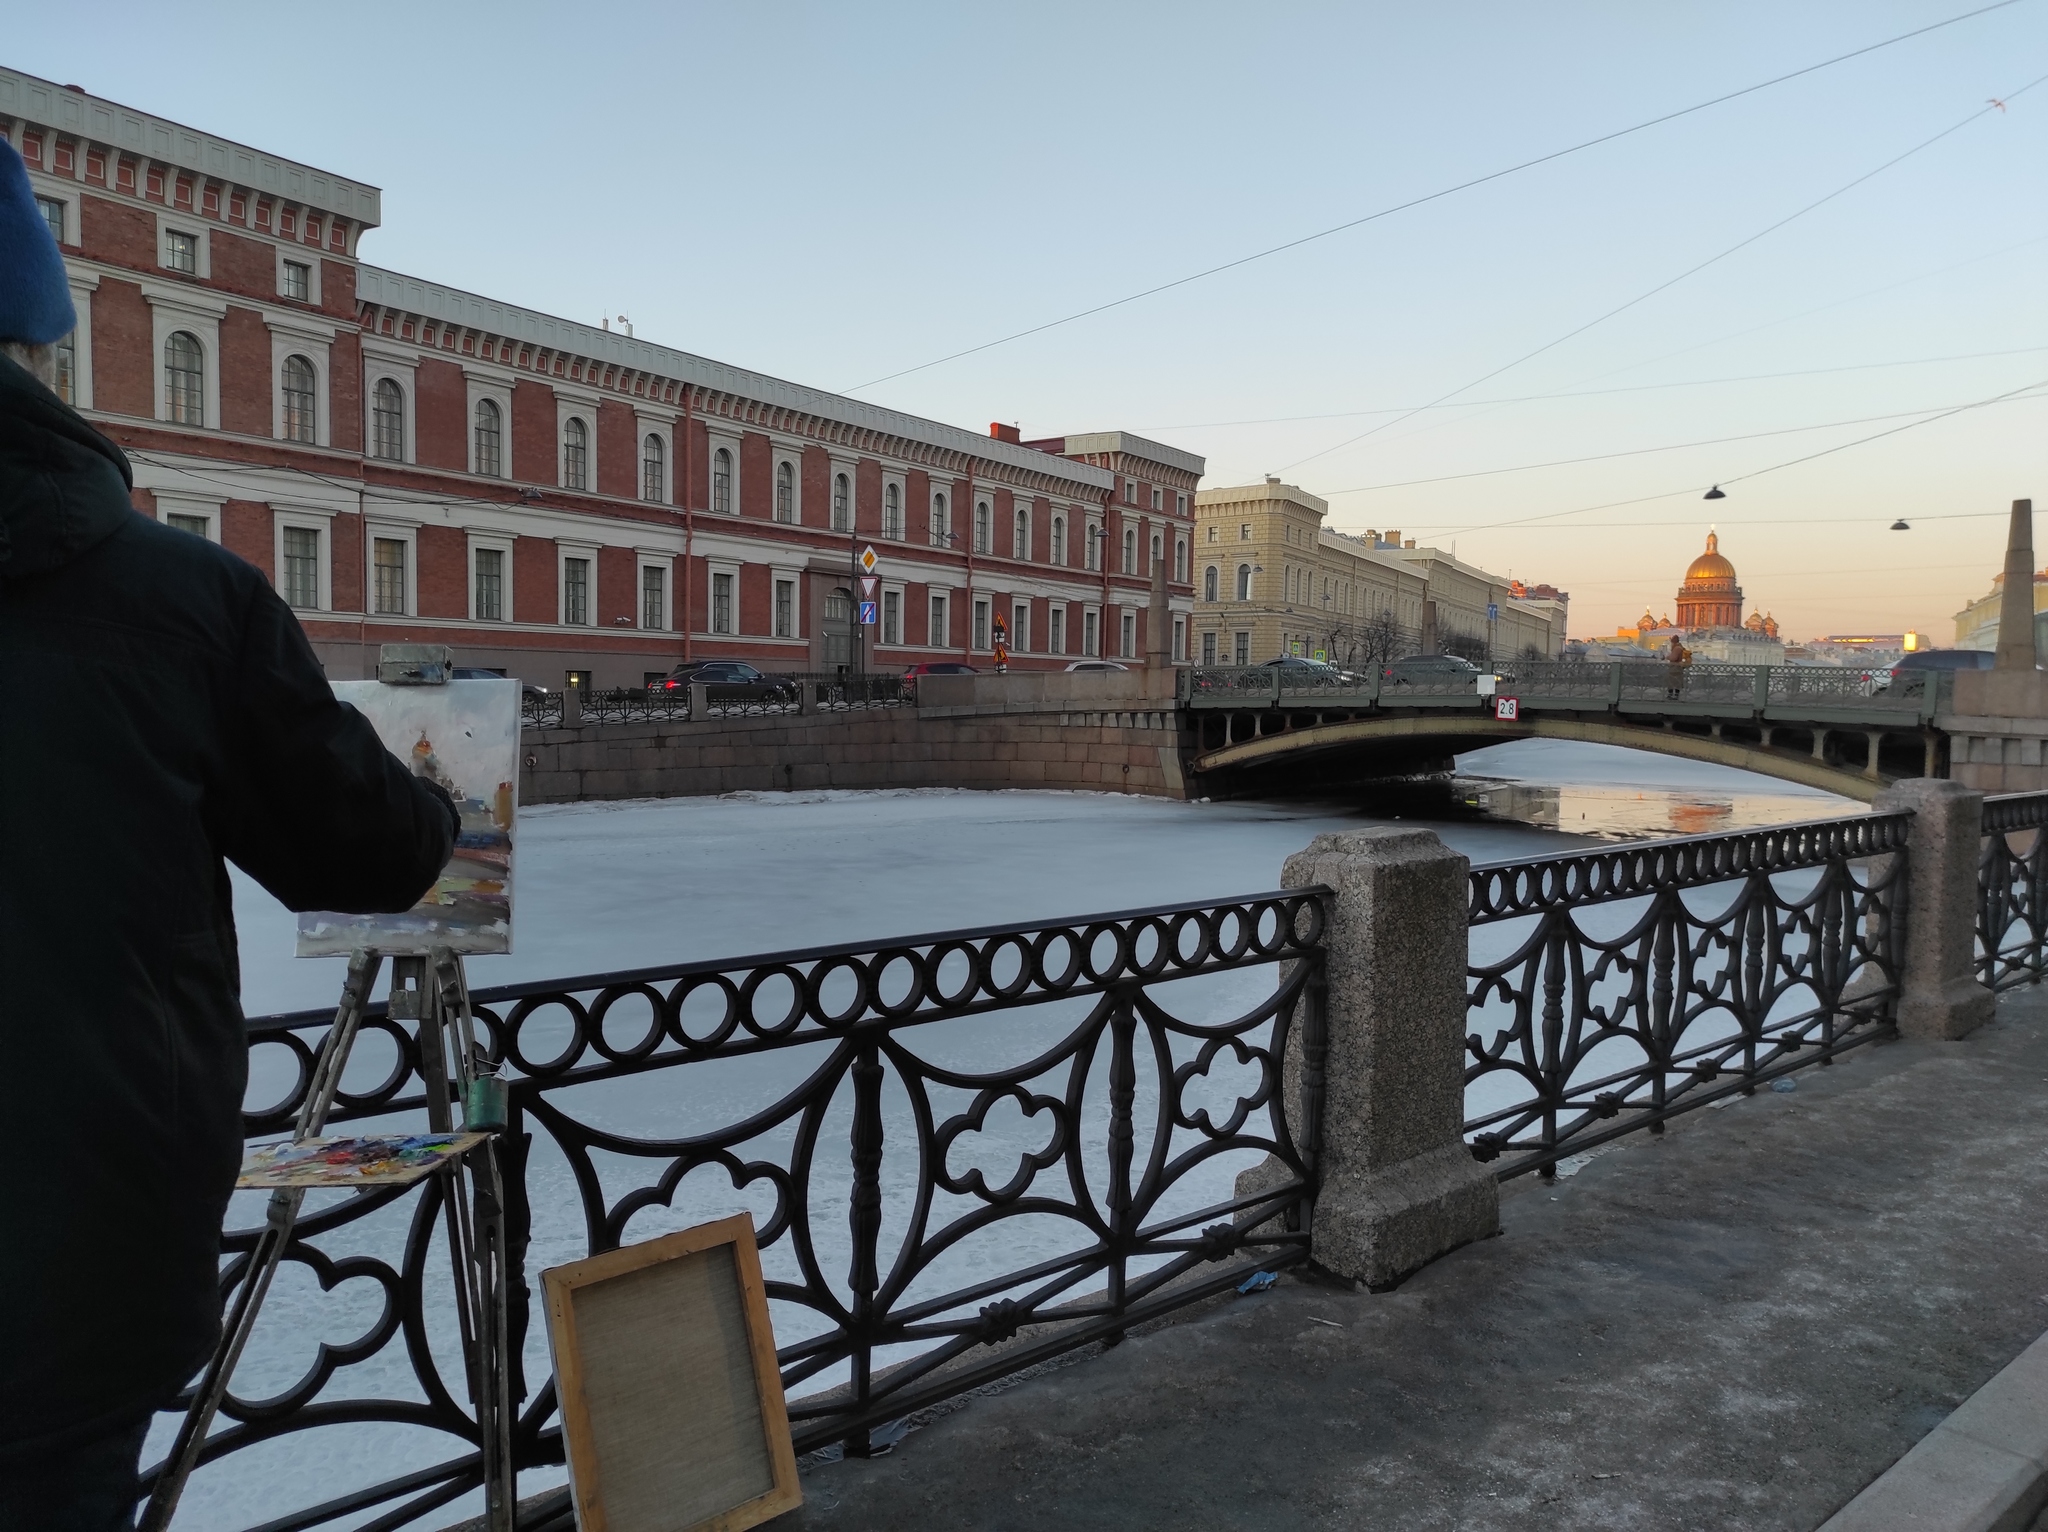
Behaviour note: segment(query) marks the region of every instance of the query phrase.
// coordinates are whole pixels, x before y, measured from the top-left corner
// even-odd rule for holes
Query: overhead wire
[[[1649,300],[1776,232],[1995,111],[2005,111],[2000,102],[1988,102],[1946,128],[1791,213],[1599,315],[1419,407],[1282,466],[1284,473],[1390,429],[1426,409],[1439,406],[1552,350]],[[2044,74],[2001,99],[2007,102],[2048,81]]]
[[[849,395],[1082,320],[1282,253],[1653,128],[2016,4],[2021,0],[1997,1],[1723,94],[1440,189],[1151,287],[881,376],[841,391]]]

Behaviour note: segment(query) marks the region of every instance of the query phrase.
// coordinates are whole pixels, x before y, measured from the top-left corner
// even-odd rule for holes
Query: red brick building
[[[737,656],[780,671],[828,670],[848,662],[855,635],[866,667],[885,670],[942,657],[987,664],[999,618],[1018,668],[1052,668],[1091,654],[1144,663],[1154,563],[1169,571],[1170,653],[1185,658],[1193,510],[1203,459],[1117,431],[1023,443],[1009,426],[982,435],[362,263],[358,246],[380,220],[377,189],[17,72],[0,69],[0,127],[23,156],[70,273],[80,324],[59,357],[65,393],[134,460],[138,508],[233,549],[265,572],[295,609],[333,677],[361,676],[385,641],[445,641],[462,661],[553,686],[635,686],[689,657]],[[875,625],[853,634],[850,559],[870,543],[879,555]]]

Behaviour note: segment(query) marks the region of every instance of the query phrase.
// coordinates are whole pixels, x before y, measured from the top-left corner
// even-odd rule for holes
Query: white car
[[[1103,659],[1082,659],[1070,663],[1064,668],[1069,672],[1127,671],[1130,667],[1114,661]]]

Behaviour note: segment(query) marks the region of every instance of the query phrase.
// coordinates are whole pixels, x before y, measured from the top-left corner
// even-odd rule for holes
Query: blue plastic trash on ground
[[[1235,1289],[1241,1294],[1247,1295],[1263,1291],[1271,1287],[1277,1280],[1277,1274],[1269,1271],[1257,1271]]]

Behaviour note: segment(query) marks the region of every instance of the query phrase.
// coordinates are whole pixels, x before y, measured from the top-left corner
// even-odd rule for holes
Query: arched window
[[[1084,526],[1084,567],[1091,572],[1099,568],[1101,557],[1100,548],[1105,534],[1101,528],[1093,523]]]
[[[989,503],[984,501],[976,503],[973,533],[973,547],[975,553],[985,555],[991,552],[991,529],[992,511]]]
[[[205,383],[203,350],[195,336],[179,330],[168,338],[165,349],[165,399],[168,419],[173,422],[192,425],[204,425],[204,399]]]
[[[1150,567],[1146,570],[1147,574],[1163,562],[1163,537],[1155,532],[1150,541]]]
[[[372,453],[376,458],[403,462],[405,449],[404,399],[402,390],[395,380],[386,378],[379,381],[373,393],[372,414]]]
[[[711,509],[715,514],[732,514],[733,504],[733,458],[729,449],[721,448],[713,454],[711,494]]]
[[[884,490],[883,537],[893,540],[901,540],[904,535],[901,493],[899,485],[890,482]]]
[[[666,443],[659,434],[649,433],[643,438],[641,492],[643,501],[658,502],[665,500],[666,477]]]
[[[295,442],[311,443],[315,441],[316,376],[310,360],[295,354],[286,357],[282,368],[281,385],[282,401],[281,420],[284,439]]]
[[[1018,560],[1027,560],[1030,555],[1030,537],[1028,512],[1020,509],[1015,512],[1013,535],[1013,557]]]
[[[484,476],[497,477],[503,474],[503,426],[501,409],[496,401],[484,397],[477,402],[473,419],[475,473]]]
[[[1236,600],[1243,602],[1251,600],[1252,580],[1252,567],[1248,564],[1241,564],[1237,567],[1236,578]]]
[[[1218,569],[1214,566],[1209,566],[1205,571],[1203,586],[1203,600],[1207,602],[1215,602],[1219,599],[1218,592]]]
[[[930,525],[930,540],[933,546],[946,546],[949,541],[949,519],[947,499],[943,493],[936,493],[932,499]]]
[[[1135,528],[1129,528],[1124,531],[1122,550],[1122,573],[1131,574],[1136,572],[1137,533]]]
[[[1173,576],[1176,583],[1186,583],[1188,578],[1189,556],[1189,546],[1184,538],[1176,539]]]
[[[789,461],[783,461],[776,465],[774,515],[777,522],[792,523],[796,520],[796,492],[794,467]]]
[[[588,486],[588,428],[580,418],[571,416],[564,423],[562,477],[563,487],[572,490],[585,490]]]
[[[833,530],[852,531],[852,514],[851,483],[848,475],[839,472],[834,478],[831,513]]]
[[[1067,528],[1066,519],[1062,516],[1055,516],[1052,523],[1051,540],[1051,560],[1055,565],[1064,566],[1067,562],[1066,532]]]

